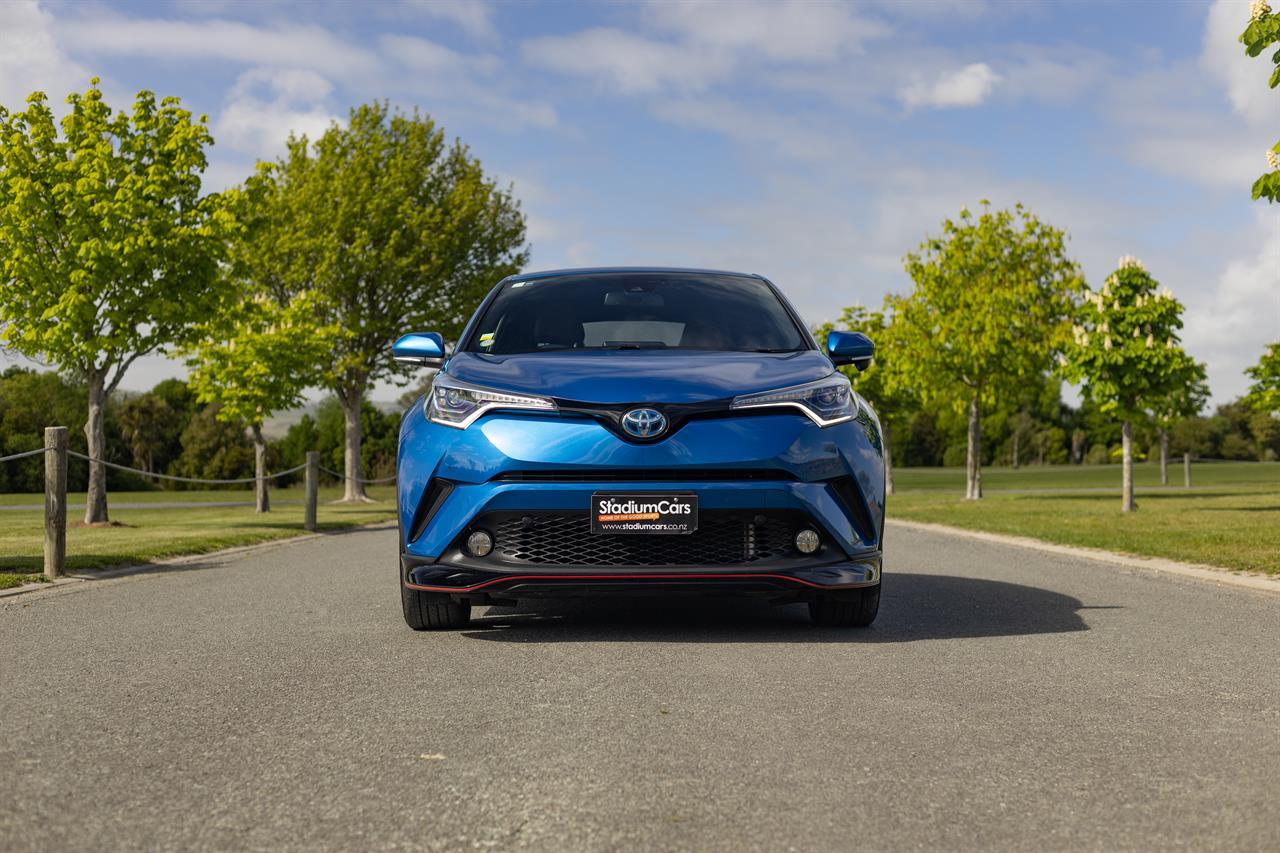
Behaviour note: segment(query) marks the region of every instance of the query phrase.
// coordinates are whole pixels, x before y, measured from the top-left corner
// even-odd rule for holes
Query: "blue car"
[[[400,432],[397,481],[401,591],[405,621],[416,630],[465,626],[472,606],[505,605],[540,597],[693,593],[755,594],[779,603],[804,602],[819,625],[866,626],[876,617],[880,592],[885,495],[882,437],[877,415],[836,366],[868,367],[874,346],[862,333],[833,332],[824,353],[777,287],[759,275],[667,268],[604,268],[519,274],[501,281],[483,300],[448,357],[439,333],[407,333],[393,347],[400,362],[439,367],[430,390],[405,416]]]

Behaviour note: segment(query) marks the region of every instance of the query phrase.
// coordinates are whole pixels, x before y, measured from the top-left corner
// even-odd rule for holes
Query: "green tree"
[[[413,370],[393,362],[389,346],[407,330],[434,330],[454,338],[484,292],[499,279],[520,269],[526,261],[524,216],[512,195],[485,176],[478,160],[460,142],[448,143],[442,130],[424,115],[393,112],[383,103],[374,103],[351,110],[346,127],[333,124],[315,144],[304,137],[290,137],[287,155],[262,169],[258,215],[266,224],[251,234],[256,255],[254,278],[287,304],[300,293],[316,292],[317,324],[339,329],[325,362],[322,384],[336,395],[344,414],[345,501],[366,500],[361,478],[361,413],[367,388],[376,381],[407,382]]]
[[[1083,381],[1083,397],[1096,403],[1103,413],[1121,421],[1122,453],[1122,511],[1129,512],[1136,508],[1133,496],[1133,421],[1146,418],[1155,406],[1166,405],[1185,391],[1185,387],[1203,379],[1203,369],[1179,345],[1178,330],[1182,329],[1182,305],[1146,271],[1140,262],[1130,256],[1121,259],[1117,270],[1108,276],[1101,290],[1089,293],[1080,307],[1065,371],[1070,378]]]
[[[0,373],[0,456],[34,450],[44,446],[43,428],[56,424],[68,426],[71,431],[69,442],[71,450],[83,452],[85,447],[83,436],[75,431],[83,425],[85,417],[85,395],[83,387],[67,382],[65,378],[51,372],[39,372],[15,366]],[[0,464],[0,492],[38,492],[43,491],[45,460],[40,456]],[[73,490],[83,489],[86,479],[84,467],[72,466],[68,472],[68,488]]]
[[[1246,369],[1246,375],[1253,380],[1245,399],[1248,405],[1257,411],[1268,414],[1280,414],[1280,341],[1269,345],[1257,364]]]
[[[1083,285],[1076,263],[1066,256],[1066,236],[1019,205],[1013,210],[992,211],[986,201],[978,217],[963,208],[957,220],[944,220],[942,236],[928,239],[904,261],[915,287],[910,295],[890,298],[887,304],[900,331],[900,380],[917,390],[924,403],[942,405],[967,414],[966,457],[966,499],[981,499],[981,422],[984,410],[1015,395],[1023,384],[1040,379],[1053,368],[1054,358],[1068,337],[1074,297]]]
[[[104,411],[107,400],[136,359],[180,341],[193,319],[209,313],[218,301],[217,269],[228,221],[217,196],[201,196],[201,174],[206,165],[205,149],[212,143],[204,116],[195,121],[175,97],[158,100],[147,90],[137,95],[131,113],[111,113],[94,78],[87,92],[68,96],[70,110],[58,123],[40,91],[29,96],[25,111],[10,113],[0,107],[0,344],[52,365],[86,386],[88,414],[85,429],[89,456],[105,459]],[[90,465],[85,523],[107,522],[106,466]]]
[[[1175,385],[1168,394],[1154,400],[1151,407],[1157,430],[1161,484],[1168,485],[1169,431],[1182,421],[1199,414],[1207,402],[1209,395],[1204,365],[1192,361],[1185,365],[1186,375],[1183,381]]]
[[[814,330],[821,346],[825,348],[827,335],[836,329],[863,332],[871,338],[877,349],[872,366],[861,372],[850,364],[839,368],[850,380],[856,391],[871,403],[879,416],[883,433],[886,490],[889,495],[894,493],[891,444],[893,434],[908,423],[919,404],[909,384],[895,379],[892,371],[895,363],[896,340],[891,321],[883,312],[870,310],[860,305],[843,308],[840,320],[836,323],[825,323]]]
[[[247,424],[254,440],[256,512],[270,511],[266,474],[267,445],[262,430],[263,422],[277,412],[299,406],[304,402],[303,391],[320,382],[322,364],[331,347],[331,330],[318,328],[314,322],[317,312],[310,293],[304,293],[284,307],[268,296],[244,287],[244,297],[203,327],[206,335],[203,341],[185,350],[190,373],[188,381],[200,403],[217,404],[216,415],[223,422]]]
[[[218,416],[218,405],[207,406],[193,416],[181,435],[182,453],[173,465],[174,474],[186,477],[214,479],[238,479],[246,477],[252,469],[252,453],[246,438],[246,425],[242,422],[229,421]]]
[[[1274,13],[1266,0],[1252,0],[1250,8],[1250,20],[1239,39],[1245,46],[1246,55],[1256,57],[1272,46],[1280,43],[1280,16]],[[1269,170],[1257,179],[1252,186],[1252,199],[1266,198],[1272,203],[1280,201],[1280,140],[1265,153]],[[1273,89],[1280,85],[1280,50],[1276,50],[1271,57],[1274,66],[1267,84]]]
[[[116,416],[120,424],[121,436],[129,449],[134,467],[150,472],[157,472],[156,451],[162,448],[171,424],[177,415],[163,398],[147,393],[129,397],[118,405]]]
[[[1280,418],[1271,413],[1255,411],[1250,421],[1250,431],[1256,443],[1257,449],[1257,458],[1262,461],[1274,461],[1280,458]]]
[[[280,445],[288,467],[301,463],[304,449],[319,450],[322,465],[340,471],[344,461],[345,415],[337,398],[329,397],[319,403],[314,418],[305,414],[299,423],[290,427]],[[384,413],[365,400],[361,414],[361,468],[374,479],[393,475],[401,416],[399,412]]]
[[[313,450],[319,450],[323,454],[320,437],[315,418],[310,414],[303,414],[298,422],[291,425],[284,436],[272,445],[282,468],[286,469],[293,468],[304,463],[306,453]],[[286,475],[280,479],[280,485],[286,485],[295,480],[295,475]]]
[[[202,407],[195,398],[195,394],[184,380],[172,378],[157,383],[147,394],[157,398],[166,405],[173,417],[163,425],[163,429],[158,436],[158,443],[154,452],[156,470],[162,472],[170,472],[170,468],[182,453],[181,437],[192,419],[201,411]],[[170,487],[162,481],[159,485],[166,488]]]

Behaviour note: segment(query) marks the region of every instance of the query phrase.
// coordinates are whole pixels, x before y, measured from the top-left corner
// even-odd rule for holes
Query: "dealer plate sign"
[[[698,496],[692,493],[594,493],[591,498],[591,527],[593,533],[616,534],[690,534],[698,528]]]

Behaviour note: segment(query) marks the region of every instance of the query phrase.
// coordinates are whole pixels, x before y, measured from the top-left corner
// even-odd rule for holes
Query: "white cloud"
[[[741,52],[771,60],[810,63],[829,62],[846,53],[860,50],[866,41],[887,34],[888,28],[882,23],[855,15],[851,5],[807,2],[803,0],[772,0],[728,5],[707,0],[664,0],[648,5],[649,15],[658,26],[678,34],[690,42],[714,49]]]
[[[909,110],[921,107],[949,108],[954,107],[970,107],[982,104],[1003,79],[985,63],[974,63],[957,70],[944,72],[930,82],[916,81],[904,86],[900,93],[900,99]]]
[[[497,78],[504,65],[498,57],[486,54],[464,54],[417,36],[385,35],[379,38],[381,54],[399,66],[384,85],[414,96],[429,95],[434,102],[446,101],[456,104],[477,119],[492,126],[505,128],[526,127],[553,128],[559,123],[555,107],[546,100],[513,97],[505,80]]]
[[[453,23],[475,39],[489,40],[495,38],[497,34],[493,19],[493,9],[488,3],[481,0],[405,0],[404,6],[408,10]]]
[[[1103,90],[1105,113],[1125,156],[1142,168],[1207,187],[1246,194],[1253,181],[1267,169],[1265,152],[1275,141],[1280,120],[1280,96],[1266,88],[1266,63],[1260,60],[1242,68],[1236,60],[1246,59],[1235,35],[1230,35],[1232,16],[1225,17],[1216,5],[1206,19],[1204,50],[1198,61],[1153,62],[1138,72],[1112,76]],[[1261,102],[1249,93],[1248,79],[1255,80],[1268,98]],[[1233,96],[1233,86],[1240,87]]]
[[[907,2],[900,0],[872,0],[870,5],[889,15],[915,21],[922,20],[943,20],[950,21],[970,19],[986,15],[994,7],[986,0],[911,0]],[[1004,3],[999,6],[1001,15],[1007,17],[1035,6],[1032,0],[1026,0],[1018,4]]]
[[[255,68],[241,74],[230,91],[227,103],[214,126],[214,135],[219,144],[266,158],[282,153],[290,133],[303,134],[314,140],[338,118],[326,108],[325,103],[333,88],[328,80],[315,72],[302,69]]]
[[[44,91],[52,104],[59,104],[68,91],[80,91],[87,87],[91,74],[83,67],[66,56],[54,38],[54,18],[33,0],[14,0],[0,3],[0,104],[13,111],[23,108],[26,97],[36,90]]]
[[[1248,382],[1242,371],[1257,360],[1265,345],[1280,339],[1280,211],[1272,207],[1257,206],[1251,238],[1255,247],[1247,256],[1227,262],[1211,288],[1175,293],[1187,306],[1184,343],[1191,355],[1208,363],[1210,386],[1217,401],[1225,401],[1245,392]]]
[[[525,60],[537,66],[588,77],[626,93],[646,93],[669,87],[679,89],[700,89],[712,81],[726,77],[732,67],[726,55],[707,51],[691,51],[679,45],[645,38],[614,28],[594,28],[566,36],[550,36],[531,39],[523,45]]]
[[[131,18],[114,14],[74,14],[58,22],[58,34],[69,47],[84,54],[156,58],[181,61],[206,60],[229,61],[258,66],[280,66],[311,69],[337,75],[375,73],[381,65],[375,55],[340,38],[322,27],[295,22],[270,28],[257,27],[243,22],[218,19],[188,21],[153,18]]]
[[[1113,69],[1114,62],[1105,54],[1095,49],[1071,45],[1055,46],[1018,44],[1006,50],[1007,58],[996,64],[1001,76],[999,94],[1007,98],[1020,98],[1059,103],[1075,99],[1103,84]]]
[[[264,90],[268,91],[276,98],[283,101],[321,101],[333,92],[333,84],[323,76],[310,70],[295,69],[256,68],[242,73],[237,79],[229,94],[233,99],[251,96]]]
[[[850,54],[861,53],[866,42],[887,35],[890,29],[881,22],[854,14],[853,7],[842,4],[805,2],[801,0],[761,0],[757,2],[728,4],[694,0],[654,0],[644,7],[643,22],[666,38],[652,37],[613,27],[595,27],[567,35],[538,37],[525,42],[522,55],[532,65],[595,79],[600,86],[633,95],[661,91],[695,92],[735,77],[742,69],[829,66]]]
[[[757,146],[767,146],[769,158],[779,155],[791,160],[813,164],[827,164],[855,156],[858,147],[851,135],[836,129],[821,120],[821,116],[783,114],[746,107],[731,100],[685,98],[659,101],[652,106],[655,116],[677,125],[714,131],[740,142],[749,142]]]
[[[410,70],[420,74],[443,75],[474,71],[491,75],[499,69],[500,63],[496,57],[487,55],[465,55],[431,41],[416,36],[384,35],[379,39],[383,54],[397,61]]]
[[[1184,127],[1156,126],[1133,143],[1132,155],[1137,162],[1155,171],[1193,181],[1210,188],[1234,190],[1245,194],[1255,179],[1267,169],[1265,155],[1268,140],[1275,137],[1274,133],[1227,125],[1208,116],[1193,118]]]
[[[1235,111],[1252,123],[1275,125],[1280,119],[1280,97],[1267,86],[1267,78],[1273,66],[1268,61],[1270,50],[1255,58],[1248,57],[1238,39],[1248,21],[1248,5],[1238,0],[1217,0],[1208,13],[1200,62],[1200,66],[1223,85]]]

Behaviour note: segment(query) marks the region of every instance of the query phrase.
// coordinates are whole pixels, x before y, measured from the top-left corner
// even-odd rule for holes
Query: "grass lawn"
[[[1056,465],[983,468],[982,475],[984,493],[995,490],[1099,489],[1114,489],[1118,496],[1121,479],[1121,465]],[[1192,488],[1227,486],[1268,486],[1280,492],[1280,463],[1236,462],[1197,462],[1192,465]],[[963,467],[939,468],[894,468],[895,487],[903,492],[930,489],[957,491],[963,496],[965,471]],[[1134,463],[1135,484],[1139,487],[1159,487],[1159,465],[1150,463]],[[1169,488],[1183,491],[1183,461],[1179,459],[1169,465]]]
[[[273,490],[274,511],[260,517],[249,507],[201,507],[202,502],[252,499],[250,494],[236,491],[112,493],[108,500],[119,503],[171,501],[190,503],[190,508],[112,509],[111,521],[123,523],[118,527],[88,528],[69,525],[67,533],[68,570],[96,569],[142,563],[159,558],[199,553],[230,547],[301,535],[303,518],[302,489]],[[0,590],[33,580],[32,574],[42,571],[43,513],[35,510],[0,510]],[[391,486],[372,486],[368,490],[375,503],[350,506],[327,503],[341,495],[338,489],[322,489],[317,519],[321,530],[335,530],[394,518],[394,494]],[[42,503],[42,495],[0,495],[0,503],[11,505]],[[69,503],[83,502],[83,495],[70,495]],[[79,513],[71,511],[69,521],[78,520]]]
[[[1119,512],[1119,466],[1044,466],[1018,469],[996,468],[983,471],[984,500],[963,501],[963,469],[907,469],[895,472],[896,494],[889,499],[888,517],[946,524],[964,528],[1037,538],[1061,544],[1083,546],[1273,574],[1280,573],[1280,463],[1206,463],[1193,466],[1193,489],[1181,488],[1181,470],[1171,471],[1171,481],[1179,486],[1159,487],[1157,466],[1147,464],[1135,465],[1138,511],[1129,515]]]
[[[1280,573],[1280,463],[1240,463],[1197,463],[1193,468],[1193,489],[1182,489],[1181,466],[1171,467],[1171,487],[1159,487],[1157,465],[1135,464],[1139,511],[1128,516],[1119,512],[1119,466],[1039,466],[984,469],[984,500],[973,503],[962,500],[964,471],[957,468],[896,469],[897,493],[889,499],[889,516],[1043,539],[1049,541],[1275,574]],[[68,569],[77,570],[111,567],[294,536],[302,532],[302,489],[273,490],[275,509],[267,516],[256,516],[250,507],[201,507],[202,503],[252,500],[249,491],[113,492],[109,498],[116,504],[170,502],[190,503],[183,508],[115,509],[110,515],[124,527],[68,529]],[[0,510],[0,589],[34,580],[41,569],[43,524],[39,510]],[[320,528],[331,530],[395,518],[392,486],[373,486],[369,492],[378,502],[354,507],[329,504],[341,494],[337,488],[321,489]],[[42,495],[0,495],[0,505],[40,505]],[[84,496],[72,494],[70,504],[83,503]]]
[[[117,503],[150,503],[253,502],[252,485],[236,488],[181,491],[160,490],[138,491],[109,491],[109,506]],[[0,506],[43,506],[43,493],[0,493]],[[301,484],[284,489],[271,489],[272,501],[300,502],[305,498]],[[322,486],[319,491],[320,504],[342,497],[342,488],[338,486]],[[367,486],[370,495],[394,501],[394,493],[390,485]],[[83,507],[86,496],[84,492],[68,492],[68,504]],[[69,513],[70,520],[77,513]]]

